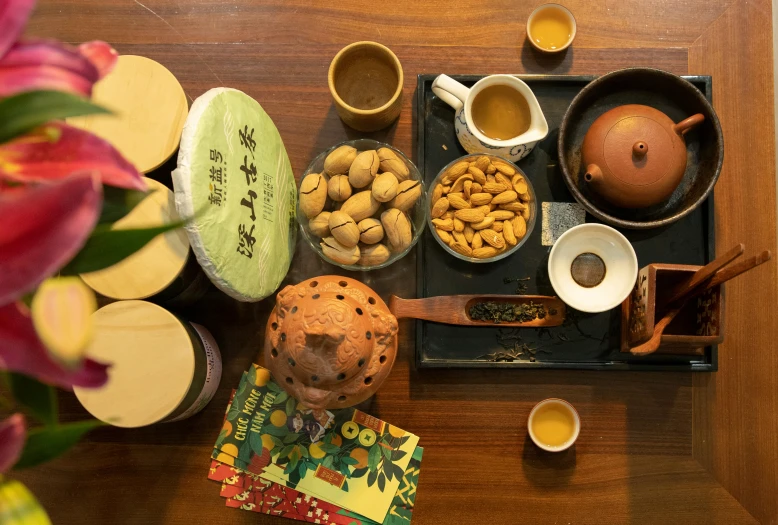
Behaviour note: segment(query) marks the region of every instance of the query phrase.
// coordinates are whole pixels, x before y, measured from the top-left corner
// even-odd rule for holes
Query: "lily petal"
[[[92,388],[102,386],[108,379],[107,372],[108,366],[86,358],[75,368],[67,368],[52,360],[47,350],[38,338],[28,309],[21,303],[12,303],[0,307],[0,369],[6,369],[35,377],[44,382],[68,389],[77,386]]]
[[[21,35],[29,17],[35,4],[35,0],[4,0],[0,5],[0,56],[2,56]]]
[[[90,41],[82,44],[78,46],[79,53],[88,59],[97,69],[99,74],[99,78],[102,78],[112,71],[118,59],[118,52],[108,44],[102,41]]]
[[[0,58],[0,97],[35,89],[47,89],[71,92],[85,96],[91,96],[92,86],[100,77],[100,72],[97,66],[76,48],[55,40],[41,39],[26,39],[14,43],[5,55]]]
[[[18,182],[41,181],[50,181],[64,178],[77,171],[95,171],[99,173],[103,184],[128,189],[146,190],[146,185],[137,169],[129,162],[108,142],[88,132],[60,122],[50,122],[28,134],[0,146],[0,180],[4,179]]]
[[[35,287],[75,256],[91,233],[100,215],[102,204],[102,189],[96,175],[89,173],[80,173],[52,184],[32,186],[0,193],[0,276],[0,305],[7,304]]]
[[[25,440],[25,421],[23,415],[17,413],[0,422],[0,474],[4,473],[11,469],[18,460],[22,452]]]

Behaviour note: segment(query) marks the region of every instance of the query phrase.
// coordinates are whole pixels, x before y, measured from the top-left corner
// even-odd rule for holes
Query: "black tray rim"
[[[415,364],[418,369],[455,368],[542,369],[610,371],[637,371],[714,372],[718,370],[718,344],[707,347],[704,358],[708,361],[702,363],[664,364],[653,362],[642,364],[638,362],[627,363],[614,361],[592,362],[527,362],[523,361],[507,362],[495,362],[457,359],[423,359],[422,354],[424,321],[419,320],[415,322]],[[441,73],[422,73],[417,75],[416,102],[413,115],[416,120],[417,143],[415,164],[423,168],[424,163],[426,139],[425,134],[425,120],[422,113],[425,101],[425,84],[433,81]],[[715,258],[715,187],[701,206],[706,210],[705,219],[708,225],[706,263]],[[559,82],[590,82],[604,75],[557,75],[535,74],[512,74],[518,78],[524,80]],[[425,236],[421,235],[416,246],[416,297],[423,297],[424,284],[421,278],[424,266],[422,251]],[[703,95],[712,106],[712,77],[708,75],[680,75],[698,88],[704,87]],[[448,76],[460,82],[476,82],[488,74],[461,74]]]

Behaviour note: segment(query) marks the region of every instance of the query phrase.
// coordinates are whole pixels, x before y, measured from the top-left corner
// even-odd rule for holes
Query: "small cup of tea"
[[[528,417],[528,429],[531,440],[540,448],[549,452],[559,452],[570,448],[576,441],[580,432],[581,425],[579,415],[573,406],[566,401],[556,398],[548,398],[535,405]]]
[[[568,48],[575,38],[577,25],[574,17],[568,9],[559,4],[549,3],[537,7],[528,18],[526,29],[527,37],[532,45],[540,51],[550,53],[560,52]]]
[[[403,72],[399,59],[390,49],[376,42],[360,41],[351,44],[340,50],[331,62],[328,74],[328,85],[340,118],[349,126],[359,131],[368,132],[380,130],[392,124],[400,114],[402,104]]]
[[[515,76],[502,74],[484,77],[469,88],[447,75],[439,75],[432,84],[432,90],[436,96],[455,110],[454,122],[456,134],[461,145],[470,154],[481,153],[500,156],[516,162],[529,154],[538,142],[547,136],[549,128],[541,108],[534,94],[527,84]]]

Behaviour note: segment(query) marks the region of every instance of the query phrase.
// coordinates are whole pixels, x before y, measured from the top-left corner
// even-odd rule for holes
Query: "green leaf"
[[[288,475],[292,474],[292,471],[295,470],[295,469],[291,462],[289,462],[284,469],[284,474]],[[295,474],[298,474],[296,471]]]
[[[300,438],[301,434],[297,433],[291,433],[284,436],[283,442],[286,443],[291,443],[295,442]]]
[[[371,471],[375,471],[381,458],[381,453],[377,444],[372,446],[369,452],[368,457],[368,467]]]
[[[94,114],[110,114],[110,111],[89,101],[89,100],[66,92],[43,90],[39,91],[31,91],[0,99],[0,143],[5,142],[52,120],[60,120],[70,117]]]
[[[324,460],[323,460],[322,464],[324,467],[332,469],[333,467],[333,457],[331,456],[325,456]]]
[[[13,373],[7,373],[8,384],[12,394],[16,401],[26,408],[29,414],[33,415],[36,419],[49,426],[57,424],[58,411],[58,407],[56,390],[52,386],[44,384],[30,377],[24,375]]]
[[[391,457],[391,461],[397,461],[401,459],[406,455],[407,455],[407,452],[400,450],[394,450],[392,453]]]
[[[271,381],[267,383],[266,387],[272,392],[276,394],[282,393],[280,388],[275,382]]]
[[[357,469],[352,472],[350,477],[353,478],[359,478],[364,476],[368,471],[366,467],[361,469]]]
[[[184,222],[176,222],[152,228],[111,230],[108,225],[98,225],[87,240],[86,244],[79,252],[60,272],[64,275],[72,275],[97,271],[114,265],[142,248],[149,242],[158,235],[181,227]]]
[[[239,450],[237,459],[247,464],[250,463],[252,456],[252,448],[249,440],[246,440],[241,446]]]
[[[348,486],[348,482],[346,481],[344,481],[343,486],[341,488],[344,492],[348,492],[349,490]]]
[[[253,385],[252,386],[256,384],[256,369],[254,365],[250,366],[247,372],[246,373],[246,384],[251,385]]]
[[[398,448],[402,446],[404,444],[409,440],[411,436],[409,435],[407,435],[401,438],[399,443]]]
[[[301,445],[298,449],[300,452],[301,456],[305,458],[310,458],[309,453],[306,447],[302,446]]]
[[[282,448],[278,458],[284,458],[288,457],[294,448],[294,445],[287,445],[283,449]]]
[[[341,449],[340,447],[330,444],[321,444],[320,446],[321,450],[327,454],[334,454],[338,453]]]
[[[292,469],[293,469],[297,466],[299,461],[301,458],[301,456],[298,448],[295,448],[290,454],[289,456]]]
[[[402,480],[405,474],[405,472],[399,465],[391,464],[389,467],[389,469],[393,470],[394,475],[398,480]]]
[[[274,406],[275,405],[279,405],[286,401],[289,397],[287,393],[285,392],[279,392],[275,397],[273,401]]]
[[[393,465],[385,463],[384,466],[385,467],[383,470],[388,480],[391,481],[393,477],[393,469],[390,467]]]
[[[339,471],[345,476],[349,477],[350,475],[348,465],[344,464],[341,464],[339,467]]]
[[[371,487],[376,482],[378,474],[378,472],[372,469],[368,475],[367,482],[368,487]]]
[[[255,432],[250,432],[249,436],[250,448],[258,455],[262,455],[264,447],[260,434]]]
[[[275,447],[279,447],[279,448],[283,447],[283,445],[282,441],[278,438],[274,436],[270,436],[270,438],[274,444]]]
[[[341,460],[344,464],[349,465],[355,465],[359,463],[358,460],[355,459],[349,456],[344,456]]]
[[[99,224],[105,224],[115,222],[127,215],[136,206],[149,195],[149,193],[137,190],[131,190],[109,186],[103,186],[103,202]]]
[[[24,449],[20,458],[14,468],[21,469],[35,466],[51,460],[65,452],[78,442],[83,435],[95,428],[106,425],[102,421],[94,420],[89,420],[46,427],[34,428],[28,432]]]
[[[277,436],[278,437],[283,438],[289,434],[289,433],[286,427],[277,427],[273,425],[266,425],[268,426],[263,426],[262,430],[267,433],[273,436]]]
[[[381,451],[385,458],[389,461],[391,461],[392,451],[392,449],[382,446],[380,446]]]
[[[292,416],[295,412],[295,408],[296,404],[294,398],[288,398],[287,402],[286,403],[286,412],[287,416]]]
[[[228,422],[229,421],[233,421],[237,418],[240,413],[240,410],[236,407],[231,407],[227,415]]]
[[[305,462],[301,462],[299,465],[298,469],[298,473],[301,479],[302,478],[303,478],[307,472],[307,465]]]
[[[378,487],[381,492],[383,492],[385,488],[386,484],[386,478],[384,474],[385,473],[379,473],[377,483],[378,481]]]

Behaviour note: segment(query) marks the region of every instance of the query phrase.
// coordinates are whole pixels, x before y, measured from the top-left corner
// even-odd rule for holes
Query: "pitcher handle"
[[[462,108],[470,90],[465,86],[445,74],[441,74],[433,81],[432,88],[433,93],[457,111]]]

